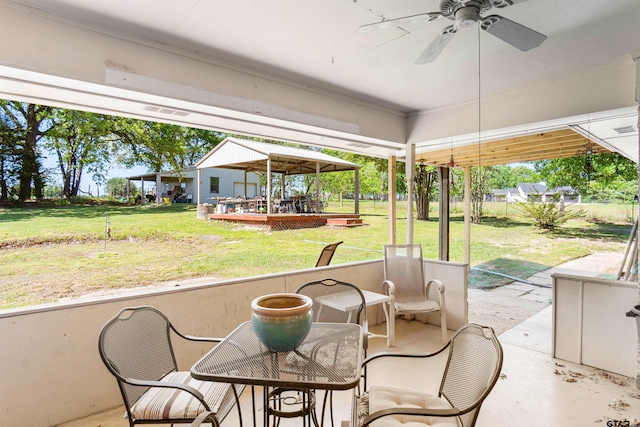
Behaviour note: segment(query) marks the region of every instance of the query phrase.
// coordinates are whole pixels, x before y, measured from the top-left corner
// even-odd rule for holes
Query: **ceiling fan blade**
[[[458,29],[455,25],[450,25],[452,26],[445,27],[441,32],[430,44],[416,60],[414,64],[421,65],[432,62],[434,61],[446,46],[456,33]]]
[[[357,31],[360,33],[367,33],[372,31],[384,29],[393,27],[401,24],[410,23],[421,23],[433,21],[443,14],[440,12],[431,12],[429,13],[420,14],[394,19],[388,20],[384,20],[380,22],[369,24],[363,25],[359,27]]]
[[[498,15],[492,15],[483,19],[480,24],[482,29],[522,51],[527,51],[536,47],[546,40],[547,36],[533,30],[520,24]]]
[[[516,4],[521,3],[528,0],[490,0],[491,7],[496,8],[502,8],[510,6]]]

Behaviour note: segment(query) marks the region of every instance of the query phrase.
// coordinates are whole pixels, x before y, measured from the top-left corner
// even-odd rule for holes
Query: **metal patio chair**
[[[361,324],[363,331],[363,348],[366,356],[368,344],[368,327],[366,313],[366,301],[360,289],[352,284],[332,279],[325,279],[304,284],[297,289],[296,293],[308,296],[313,300],[313,322],[342,323],[352,323]],[[334,426],[332,392],[328,391],[324,396],[321,414],[321,426],[323,422],[328,400],[331,422]],[[337,369],[341,368],[338,356],[339,348],[335,348],[333,353],[334,363]],[[309,391],[310,395],[304,399],[307,401],[314,401],[313,391]],[[306,391],[299,391],[293,390],[293,392],[303,393]]]
[[[320,280],[309,282],[302,285],[296,290],[296,293],[308,296],[313,300],[313,321],[317,322],[340,323],[352,323],[361,324],[364,335],[363,345],[365,352],[367,348],[368,326],[366,307],[366,300],[360,289],[356,286],[349,283],[328,278]],[[338,298],[344,301],[349,301],[350,309],[340,309],[332,308],[328,301]]]
[[[188,371],[179,371],[172,344],[172,333],[186,340],[205,342],[220,342],[218,338],[193,337],[180,333],[160,311],[151,306],[137,306],[123,309],[103,326],[99,336],[99,349],[100,355],[108,370],[115,376],[123,398],[130,427],[137,424],[180,423],[191,423],[203,412],[212,412],[216,419],[215,425],[219,425],[236,403],[241,427],[242,421],[238,399],[245,386],[194,380]]]
[[[395,314],[406,315],[425,313],[440,312],[440,320],[442,332],[442,343],[447,342],[448,337],[446,321],[445,294],[445,288],[442,281],[435,279],[425,280],[424,271],[424,265],[421,244],[409,244],[405,245],[384,245],[384,273],[383,292],[391,297],[390,305]],[[439,301],[434,301],[429,299],[430,288],[432,284],[438,285]]]
[[[217,417],[215,413],[209,411],[205,411],[200,414],[188,427],[199,427],[205,423],[210,423],[213,427],[217,427],[220,425],[218,421]]]
[[[428,425],[470,427],[475,425],[481,406],[493,388],[499,377],[503,361],[502,348],[492,328],[475,324],[467,324],[458,330],[445,345],[432,354],[414,355],[391,353],[379,353],[365,360],[364,366],[376,360],[392,357],[396,358],[428,358],[448,350],[448,358],[437,396],[416,389],[383,385],[376,385],[355,398],[352,427],[407,425]],[[370,371],[375,368],[371,365]]]
[[[328,245],[323,248],[319,257],[316,264],[316,267],[326,266],[329,265],[336,250],[339,245],[343,243],[343,241],[339,241],[341,242],[333,243]]]

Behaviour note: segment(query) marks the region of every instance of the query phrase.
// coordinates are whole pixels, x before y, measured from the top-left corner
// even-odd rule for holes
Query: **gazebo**
[[[317,227],[327,224],[331,225],[350,226],[359,225],[363,222],[359,218],[359,165],[310,149],[304,149],[231,137],[228,137],[208,153],[195,165],[200,183],[202,170],[208,168],[224,168],[245,171],[245,184],[247,172],[266,173],[266,198],[263,212],[257,209],[257,202],[249,202],[248,206],[254,206],[249,212],[242,210],[231,215],[219,210],[215,213],[206,212],[209,219],[230,221],[272,230]],[[355,205],[354,214],[330,214],[322,212],[320,194],[320,173],[329,172],[348,171],[355,170],[354,189]],[[308,209],[301,211],[295,210],[284,213],[275,213],[272,197],[272,179],[274,173],[282,175],[280,194],[282,200],[286,198],[285,177],[289,175],[315,174],[316,183],[315,197],[307,203]],[[203,194],[198,190],[196,197],[197,205],[202,206]],[[203,209],[198,209],[198,214],[202,215]],[[245,187],[244,195],[246,199],[247,192]]]
[[[266,143],[231,137],[227,137],[200,160],[195,166],[198,171],[198,181],[200,181],[200,173],[202,169],[214,167],[242,170],[246,173],[253,172],[266,173],[267,177],[267,215],[272,213],[271,195],[272,191],[272,174],[279,173],[283,177],[282,182],[281,195],[284,199],[285,194],[284,177],[288,175],[307,174],[316,173],[316,203],[320,204],[319,184],[319,173],[355,170],[354,192],[355,198],[355,214],[359,213],[359,165],[313,150]],[[200,205],[203,196],[198,192],[196,199]]]

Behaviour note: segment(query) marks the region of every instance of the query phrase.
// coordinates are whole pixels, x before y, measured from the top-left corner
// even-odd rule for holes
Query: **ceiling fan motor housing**
[[[458,10],[455,15],[456,25],[460,28],[467,28],[475,24],[479,19],[479,11],[473,6],[467,6]]]
[[[446,19],[454,20],[459,28],[467,28],[477,23],[481,19],[480,14],[491,9],[492,6],[490,0],[442,0],[440,6],[441,13]]]

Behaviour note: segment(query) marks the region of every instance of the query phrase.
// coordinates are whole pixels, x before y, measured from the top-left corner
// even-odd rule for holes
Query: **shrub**
[[[550,231],[572,219],[585,217],[586,213],[583,209],[568,211],[564,209],[564,202],[556,200],[549,202],[537,202],[532,201],[516,203],[516,209],[522,212],[532,220],[536,228]]]

